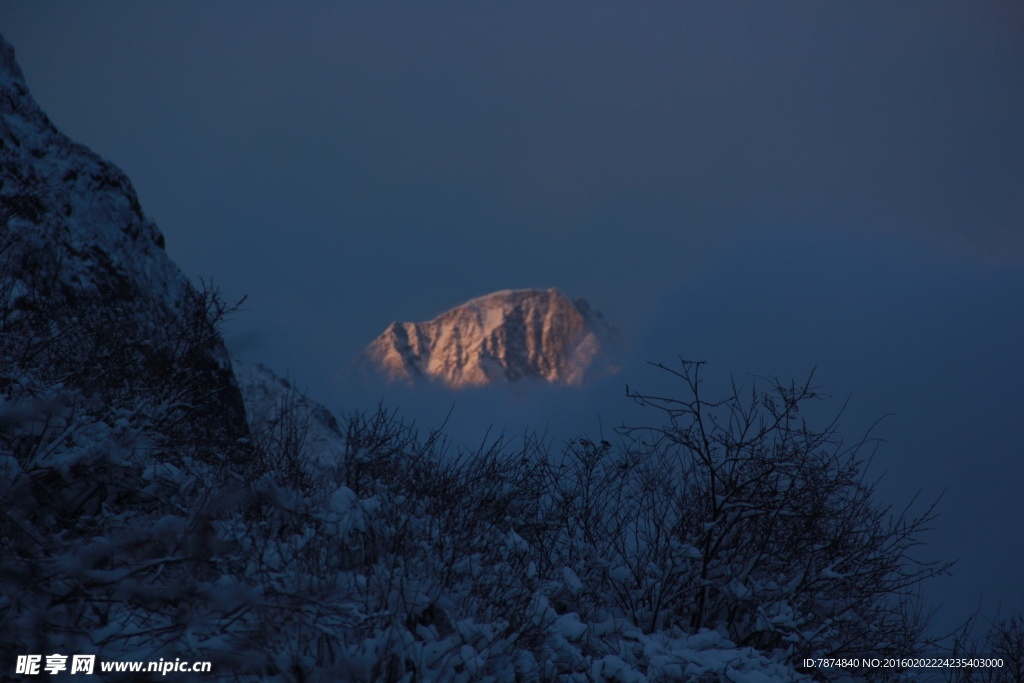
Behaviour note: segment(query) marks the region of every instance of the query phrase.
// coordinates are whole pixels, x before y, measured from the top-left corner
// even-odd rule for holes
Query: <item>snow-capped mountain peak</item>
[[[411,383],[424,379],[439,381],[452,388],[511,382],[529,378],[542,379],[555,384],[580,385],[590,378],[616,371],[613,363],[621,348],[620,331],[608,325],[604,318],[583,299],[570,300],[557,289],[503,290],[473,299],[444,313],[430,321],[418,323],[394,322],[364,350],[363,359],[390,381]]]

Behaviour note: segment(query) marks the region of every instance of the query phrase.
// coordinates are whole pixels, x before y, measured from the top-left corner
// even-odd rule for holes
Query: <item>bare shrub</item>
[[[1004,618],[998,614],[987,622],[988,626],[982,633],[978,633],[979,626],[983,620],[976,612],[949,639],[948,649],[949,657],[968,660],[999,660],[1000,666],[972,666],[953,669],[943,677],[948,683],[1024,683],[1024,616],[1019,614]]]
[[[923,581],[947,571],[951,563],[928,564],[915,560],[911,554],[934,515],[934,504],[916,516],[878,504],[864,472],[873,443],[867,438],[847,445],[837,435],[837,419],[817,429],[802,420],[800,409],[820,397],[809,382],[785,385],[769,379],[765,391],[753,387],[744,394],[736,386],[722,399],[708,400],[701,390],[700,363],[683,361],[679,370],[657,365],[680,380],[685,396],[671,399],[630,392],[636,402],[660,411],[667,423],[654,428],[624,428],[619,446],[582,439],[570,446],[563,461],[563,476],[556,485],[561,542],[557,544],[558,562],[573,568],[593,593],[576,598],[570,609],[595,609],[607,594],[644,629],[653,631],[676,627],[692,633],[715,628],[733,642],[777,654],[793,664],[805,657],[856,657],[919,652],[925,646],[921,635],[927,623],[916,590]]]

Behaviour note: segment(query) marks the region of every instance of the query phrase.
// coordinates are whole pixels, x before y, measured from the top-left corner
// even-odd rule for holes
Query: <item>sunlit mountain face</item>
[[[410,384],[422,381],[435,381],[452,388],[510,383],[526,379],[539,379],[554,384],[580,386],[590,379],[615,372],[622,345],[620,331],[608,325],[601,314],[582,299],[571,300],[556,289],[504,290],[471,300],[444,313],[431,321],[418,323],[392,323],[364,352],[361,362],[393,382]]]

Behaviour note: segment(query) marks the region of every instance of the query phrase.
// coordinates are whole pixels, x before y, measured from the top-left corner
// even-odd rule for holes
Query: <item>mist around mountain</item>
[[[335,416],[266,368],[228,356],[219,327],[234,308],[211,287],[194,286],[166,256],[158,227],[146,217],[125,174],[59,133],[33,101],[9,44],[0,41],[0,510],[0,677],[17,681],[16,658],[31,654],[96,655],[101,663],[182,659],[212,662],[210,674],[174,673],[176,680],[345,681],[769,681],[889,679],[899,672],[856,665],[807,668],[806,658],[908,655],[927,648],[913,588],[946,569],[917,562],[912,548],[931,515],[892,518],[860,478],[865,444],[843,444],[832,426],[806,427],[797,409],[816,394],[810,385],[769,383],[753,399],[700,397],[699,364],[667,368],[691,394],[687,405],[634,394],[664,426],[592,440],[580,437],[559,452],[536,440],[486,441],[476,450],[459,449],[438,432],[418,433],[385,409]],[[586,380],[614,334],[590,308],[550,290],[498,293],[470,303],[428,324],[394,327],[379,348],[400,380],[419,372],[454,386],[535,379],[574,386]],[[996,635],[1020,633],[1012,620]],[[463,329],[472,340],[457,352]]]

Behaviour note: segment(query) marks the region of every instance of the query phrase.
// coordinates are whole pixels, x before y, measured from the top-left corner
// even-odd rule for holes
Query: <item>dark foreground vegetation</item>
[[[30,197],[21,205],[7,204],[0,241],[0,678],[12,678],[17,654],[92,653],[105,660],[210,659],[214,678],[293,681],[503,681],[834,680],[899,678],[899,669],[803,668],[805,658],[859,658],[935,654],[919,592],[922,583],[950,566],[917,562],[913,550],[933,516],[930,506],[917,515],[879,505],[864,472],[873,442],[843,443],[835,422],[815,426],[802,420],[802,409],[819,398],[811,384],[767,381],[706,398],[697,362],[664,367],[679,380],[675,398],[630,395],[651,410],[651,428],[621,428],[612,441],[579,439],[554,452],[538,440],[494,441],[472,452],[453,447],[438,431],[421,435],[385,410],[347,415],[317,454],[306,437],[315,413],[294,394],[240,426],[216,411],[224,391],[207,377],[217,362],[218,324],[229,309],[213,290],[186,292],[172,317],[141,319],[100,292],[75,291],[62,285],[59,253],[22,245],[11,219],[32,210]],[[946,652],[1003,656],[1005,668],[947,675],[958,680],[1021,681],[1024,658],[1020,618],[958,632]]]

